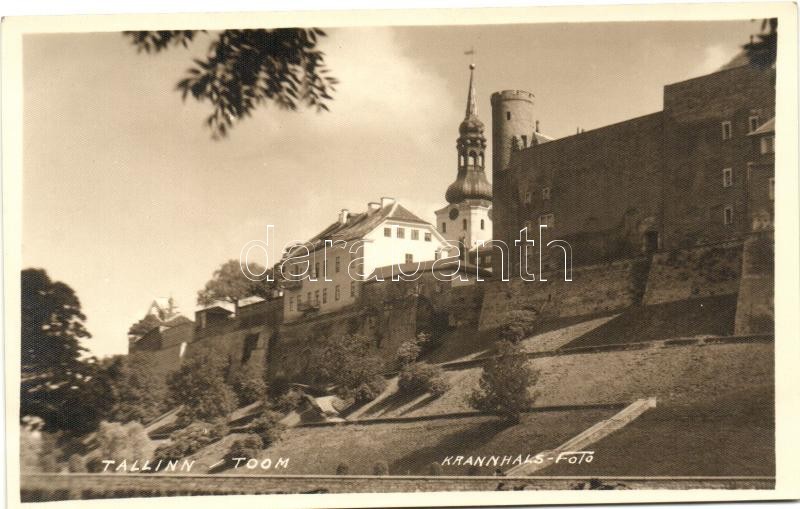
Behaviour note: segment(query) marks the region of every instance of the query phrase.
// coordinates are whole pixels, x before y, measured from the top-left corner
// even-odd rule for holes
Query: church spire
[[[465,118],[469,118],[471,116],[477,116],[477,108],[475,100],[474,75],[475,64],[472,63],[469,65],[470,71],[469,87],[468,92],[467,101]]]

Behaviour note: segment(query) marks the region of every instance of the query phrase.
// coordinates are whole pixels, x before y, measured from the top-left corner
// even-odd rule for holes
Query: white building
[[[429,261],[438,258],[442,252],[447,250],[448,243],[435,227],[417,216],[391,198],[382,198],[380,203],[376,202],[369,203],[366,212],[353,214],[346,210],[341,211],[338,220],[307,242],[293,247],[285,254],[281,264],[283,277],[290,280],[284,282],[284,320],[291,321],[310,313],[324,313],[336,310],[354,303],[360,292],[360,285],[379,267]]]

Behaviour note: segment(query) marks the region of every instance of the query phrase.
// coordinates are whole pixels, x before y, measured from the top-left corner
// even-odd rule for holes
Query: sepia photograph
[[[339,507],[328,497],[341,494],[440,494],[435,504],[421,498],[353,499],[354,506],[502,503],[514,492],[569,492],[573,503],[598,502],[591,491],[667,493],[665,500],[771,498],[795,462],[796,442],[780,442],[777,430],[796,422],[796,220],[779,212],[797,206],[797,101],[796,77],[796,4],[763,4],[738,12],[732,4],[678,16],[676,6],[603,19],[596,8],[575,7],[563,16],[530,9],[448,13],[418,10],[359,17],[354,13],[225,17],[147,17],[4,19],[4,243],[9,501],[23,503],[82,501],[222,500],[215,495],[249,495],[266,504],[284,495],[310,495],[299,507]],[[545,499],[517,493],[516,503],[542,503]],[[476,491],[488,497],[446,499]]]

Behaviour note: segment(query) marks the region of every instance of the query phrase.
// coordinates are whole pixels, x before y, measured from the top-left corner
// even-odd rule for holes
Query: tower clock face
[[[458,219],[459,213],[458,209],[454,208],[455,209],[451,209],[449,213],[449,218],[452,220]]]

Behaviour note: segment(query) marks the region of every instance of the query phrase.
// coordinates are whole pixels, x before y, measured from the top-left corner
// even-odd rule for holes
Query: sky
[[[455,143],[464,113],[470,60],[475,59],[478,108],[491,147],[490,93],[510,88],[534,92],[541,132],[557,138],[661,110],[664,85],[712,72],[729,61],[759,28],[758,23],[744,20],[719,22],[597,23],[493,25],[441,27],[326,28],[328,35],[321,43],[329,67],[340,82],[328,113],[282,111],[268,106],[237,125],[226,140],[214,141],[203,124],[210,105],[182,100],[174,86],[194,59],[206,53],[210,39],[201,35],[189,49],[177,48],[155,55],[140,54],[118,33],[28,35],[24,40],[23,267],[40,267],[72,287],[80,299],[92,338],[83,342],[93,355],[102,356],[127,352],[127,328],[143,316],[153,298],[172,296],[191,319],[198,292],[220,264],[238,256],[244,243],[265,238],[267,225],[274,225],[276,245],[308,238],[335,220],[340,208],[359,211],[383,196],[393,197],[421,217],[434,221],[434,211],[445,204],[444,192],[456,175]],[[474,58],[463,54],[474,47]]]

